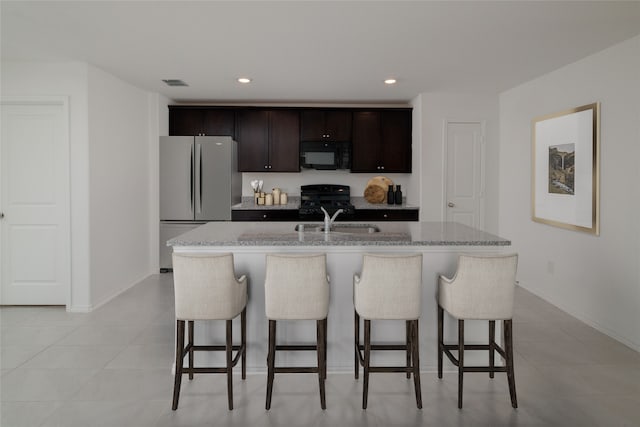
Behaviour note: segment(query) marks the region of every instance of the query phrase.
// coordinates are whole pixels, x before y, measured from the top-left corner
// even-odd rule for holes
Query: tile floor
[[[491,381],[485,373],[465,375],[464,410],[458,410],[456,404],[457,376],[449,373],[441,381],[431,372],[422,373],[424,409],[416,410],[412,383],[399,374],[379,374],[372,376],[368,410],[361,410],[361,381],[355,382],[351,374],[329,374],[327,381],[327,411],[321,411],[315,378],[307,375],[281,375],[276,379],[271,412],[264,411],[265,374],[253,374],[242,382],[237,374],[234,381],[235,411],[227,411],[225,380],[222,376],[200,375],[192,381],[184,380],[179,409],[171,412],[172,377],[168,368],[172,363],[174,334],[172,276],[167,274],[152,276],[91,314],[71,314],[58,307],[7,307],[0,309],[1,320],[0,427],[37,426],[219,426],[423,426],[640,426],[640,354],[607,337],[524,290],[517,289],[514,325],[516,381],[520,409],[513,410],[510,405],[506,378],[500,373]]]

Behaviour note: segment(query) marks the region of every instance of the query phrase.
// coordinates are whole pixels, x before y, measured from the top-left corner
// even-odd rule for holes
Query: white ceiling
[[[76,60],[88,62],[141,88],[163,94],[176,101],[192,102],[406,102],[422,92],[499,92],[561,67],[640,33],[640,2],[592,1],[545,2],[505,1],[492,2],[476,1],[372,1],[231,1],[3,1],[1,5],[1,60]],[[169,78],[186,80],[190,87],[169,88],[160,80]],[[247,75],[254,80],[250,85],[240,85],[234,79]],[[397,77],[397,85],[387,86],[381,82],[388,77]]]

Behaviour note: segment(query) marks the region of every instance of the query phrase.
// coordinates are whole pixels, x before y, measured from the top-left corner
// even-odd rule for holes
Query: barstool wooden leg
[[[189,370],[190,368],[189,376],[189,380],[192,380],[194,377],[193,371],[194,363],[194,352],[193,348],[194,342],[194,321],[188,321],[188,342],[191,347],[189,354]]]
[[[246,378],[246,321],[246,306],[241,313],[241,345],[242,349],[241,364],[241,377],[244,381]]]
[[[463,400],[463,385],[464,363],[464,320],[458,319],[458,350],[459,354],[458,361],[459,364],[458,369],[458,408],[461,409]]]
[[[414,384],[416,396],[417,408],[422,409],[421,387],[420,378],[419,348],[419,320],[417,319],[412,321],[411,322],[411,345],[413,368]]]
[[[233,369],[232,360],[232,320],[226,320],[226,364],[227,384],[228,402],[229,410],[233,410],[233,388],[232,367]]]
[[[266,403],[265,407],[268,411],[271,405],[272,391],[274,379],[275,372],[275,358],[276,336],[276,320],[269,320],[269,342],[267,363],[268,365],[267,390]]]
[[[518,407],[517,403],[517,399],[515,386],[514,365],[513,355],[512,328],[512,319],[502,321],[503,322],[505,338],[505,347],[507,369],[507,373],[510,395],[512,405],[513,409]]]
[[[364,370],[363,393],[363,401],[362,405],[363,409],[367,409],[368,391],[370,361],[371,344],[370,339],[371,321],[365,318],[364,323]]]
[[[354,342],[354,352],[355,380],[359,379],[359,374],[360,360],[359,356],[360,324],[360,318],[356,310],[354,310],[354,328],[355,334],[354,332],[355,337]]]
[[[172,410],[176,410],[178,408],[178,404],[183,370],[182,368],[183,362],[185,322],[184,320],[177,320],[176,327],[176,345],[175,370]]]
[[[326,381],[327,375],[327,344],[328,324],[328,320],[326,317],[323,321],[324,335],[324,342],[323,347],[324,351],[324,355],[323,374],[324,378]]]
[[[495,353],[494,355],[495,347],[495,320],[490,320],[489,323],[489,366],[490,370],[489,374],[490,378],[494,379],[494,372],[493,370],[495,366]]]
[[[437,319],[438,327],[438,378],[442,380],[443,372],[443,354],[444,348],[443,333],[444,309],[438,304],[438,321]]]
[[[325,363],[324,359],[325,355],[324,348],[326,343],[325,341],[324,320],[318,320],[316,325],[317,331],[317,350],[318,372],[319,389],[320,393],[321,407],[323,410],[326,409],[325,388],[325,381],[324,377],[325,367]]]
[[[411,321],[407,320],[406,323],[406,367],[409,368],[412,366],[411,363],[412,344],[411,342],[412,338],[411,327]],[[406,379],[410,379],[411,375],[411,371],[407,371],[406,374]]]

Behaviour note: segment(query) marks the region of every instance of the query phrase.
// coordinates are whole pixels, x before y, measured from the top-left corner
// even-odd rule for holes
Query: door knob
[[[5,216],[3,212],[0,212],[0,219],[4,218],[4,216]]]
[[[448,202],[447,206],[453,208],[451,207],[455,207],[455,204],[451,202]]]

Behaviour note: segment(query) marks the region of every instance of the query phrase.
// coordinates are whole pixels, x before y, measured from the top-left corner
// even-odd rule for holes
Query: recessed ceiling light
[[[183,81],[179,79],[163,79],[162,81],[166,83],[169,86],[188,86],[188,84]]]
[[[237,81],[240,83],[246,84],[251,82],[252,80],[249,78],[245,77],[242,77],[237,79]]]
[[[385,84],[390,85],[394,84],[398,81],[396,79],[390,78],[389,79],[385,79],[384,82]]]

